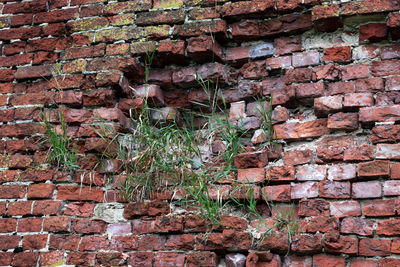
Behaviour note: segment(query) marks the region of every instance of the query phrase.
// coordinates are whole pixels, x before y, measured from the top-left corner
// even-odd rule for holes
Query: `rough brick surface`
[[[400,47],[400,3],[393,0],[328,1],[314,0],[257,0],[253,1],[177,0],[106,1],[102,0],[18,1],[2,0],[0,4],[0,266],[237,266],[370,267],[400,265],[399,219],[400,211]],[[187,162],[180,162],[178,169],[171,165],[183,157],[165,157],[170,170],[151,174],[141,196],[143,201],[134,201],[141,189],[131,179],[141,179],[154,165],[138,169],[139,148],[123,136],[138,133],[140,122],[148,118],[152,122],[151,134],[159,127],[174,128],[175,121],[182,130],[192,120],[196,136],[190,139],[191,144],[202,143]],[[78,170],[65,170],[63,164],[49,163],[50,152],[58,147],[47,140],[50,128],[61,134],[64,130],[59,114],[64,121],[70,149],[76,150]],[[204,171],[200,194],[190,194],[187,182]],[[153,181],[165,178],[165,183],[155,190]],[[166,145],[165,149],[180,153],[180,146]],[[43,114],[47,115],[51,128],[44,127]],[[253,216],[244,205],[248,205],[262,217]],[[110,140],[124,144],[120,146],[109,145]],[[192,203],[193,198],[203,198],[201,203]],[[147,165],[152,158],[142,158]],[[213,206],[220,207],[207,215]],[[140,113],[150,109],[152,114]],[[238,207],[231,209],[227,202]]]

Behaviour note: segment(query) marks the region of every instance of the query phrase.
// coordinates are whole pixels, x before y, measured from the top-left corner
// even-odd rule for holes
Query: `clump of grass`
[[[58,132],[54,126],[50,122],[50,112],[48,119],[45,113],[42,109],[42,118],[44,125],[46,129],[46,135],[45,139],[50,145],[47,155],[47,161],[62,169],[70,171],[74,171],[79,169],[77,148],[72,144],[72,140],[67,134],[67,126],[62,115],[62,110],[58,110],[58,117],[60,124],[60,132]]]
[[[145,60],[144,64],[145,72],[145,83],[148,83],[149,75],[151,66],[153,62],[154,58],[157,48],[157,46],[153,46],[155,47],[151,48],[151,43],[148,44],[148,48],[145,52]]]
[[[155,111],[147,105],[146,99],[143,110],[133,120],[135,126],[131,133],[115,133],[115,137],[111,139],[102,132],[96,130],[99,136],[108,142],[109,146],[113,146],[115,151],[111,154],[103,153],[102,158],[116,158],[122,165],[123,174],[127,177],[120,189],[124,198],[131,201],[141,201],[152,196],[157,191],[165,189],[172,185],[177,186],[181,185],[186,174],[191,172],[191,167],[193,163],[193,159],[199,155],[199,151],[194,144],[194,137],[192,129],[185,127],[179,127],[177,121],[167,122],[166,120],[152,121],[150,112]]]

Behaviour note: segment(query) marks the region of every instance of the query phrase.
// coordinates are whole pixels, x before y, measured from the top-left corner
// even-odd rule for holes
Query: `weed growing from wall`
[[[52,164],[62,169],[70,171],[74,171],[79,169],[77,147],[73,146],[71,138],[67,134],[67,126],[63,118],[62,114],[62,110],[58,110],[58,117],[60,124],[61,128],[60,133],[50,122],[50,113],[48,119],[44,111],[41,112],[44,125],[46,129],[46,140],[50,145],[47,155],[47,160]]]

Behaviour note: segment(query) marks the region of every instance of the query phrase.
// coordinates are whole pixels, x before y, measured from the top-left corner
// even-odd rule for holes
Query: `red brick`
[[[95,209],[95,204],[88,203],[84,202],[74,202],[69,204],[68,205],[64,211],[64,215],[71,215],[81,217],[90,217],[93,215],[94,207]]]
[[[309,181],[307,180],[316,181],[326,180],[327,167],[323,165],[301,165],[303,166],[298,166],[296,169],[296,180],[301,181]]]
[[[398,144],[377,144],[376,149],[376,156],[375,154],[376,159],[392,159],[396,160],[400,159],[400,145]]]
[[[248,169],[239,169],[238,172],[237,180],[240,182],[245,183],[256,183],[263,182],[265,179],[265,172],[264,168],[250,168]]]
[[[294,82],[304,82],[311,81],[312,79],[312,69],[306,68],[297,68],[295,69],[288,69],[285,73],[285,82],[288,84]]]
[[[312,267],[312,257],[308,256],[302,256],[304,257],[298,256],[285,256],[283,260],[283,266],[286,267],[292,266],[295,267]]]
[[[289,54],[293,52],[301,51],[302,47],[301,38],[297,37],[293,37],[295,38],[276,38],[274,39],[275,53],[279,55]]]
[[[4,266],[11,265],[12,260],[14,255],[14,253],[10,252],[0,252],[0,265]]]
[[[78,252],[70,251],[67,256],[66,263],[72,265],[81,265],[94,266],[95,264],[95,258],[96,254],[95,253],[79,252]]]
[[[344,155],[344,160],[347,161],[365,161],[372,160],[374,157],[374,146],[366,144],[365,144],[355,147],[350,147],[345,150]]]
[[[386,0],[380,0],[376,1],[370,0],[364,0],[366,1],[358,2],[351,2],[345,3],[342,7],[342,14],[344,15],[365,14],[378,12],[395,10],[399,8],[399,3]]]
[[[279,34],[284,33],[300,33],[306,31],[312,27],[311,13],[305,13],[300,15],[294,14],[283,16],[278,19],[273,19],[260,22],[260,35],[265,36],[270,36]]]
[[[67,231],[68,233],[70,226],[70,218],[65,216],[57,216],[53,217],[48,217],[44,219],[43,230],[44,231],[52,232],[56,232],[60,231],[62,232]]]
[[[41,232],[42,227],[42,223],[43,219],[41,218],[20,218],[18,222],[18,232]]]
[[[341,199],[346,198],[350,198],[350,183],[346,182],[326,181],[321,181],[319,184],[319,195],[324,198],[339,198]]]
[[[152,252],[131,252],[133,253],[129,253],[128,264],[132,265],[133,266],[151,266],[154,258],[154,253]]]
[[[296,94],[296,98],[313,98],[322,96],[324,93],[324,84],[320,82],[318,83],[305,83],[299,84],[295,86]]]
[[[9,218],[4,218],[0,219],[0,232],[3,233],[8,233],[15,232],[16,230],[17,223],[17,219]]]
[[[110,249],[120,251],[127,251],[136,250],[137,248],[137,236],[113,236],[110,241]]]
[[[222,9],[222,17],[228,19],[244,17],[253,17],[264,12],[266,12],[274,7],[274,2],[272,1],[263,1],[258,0],[254,1],[245,1],[238,3],[239,2],[223,4]]]
[[[77,250],[80,239],[80,236],[74,235],[52,235],[54,234],[50,235],[49,246],[50,249],[71,250]]]
[[[26,13],[35,13],[43,11],[47,11],[46,1],[40,0],[41,1],[28,2],[16,3],[6,4],[3,9],[3,14],[7,14]]]
[[[327,84],[327,90],[326,94],[329,95],[333,95],[345,93],[353,93],[355,90],[355,85],[354,81],[350,81],[348,82],[341,82],[331,83]]]
[[[392,253],[396,253],[396,254],[400,253],[400,239],[393,239],[391,247],[391,251]]]
[[[227,23],[223,20],[216,20],[212,21],[195,21],[193,22],[175,26],[173,34],[175,36],[185,37],[189,37],[196,36],[204,34],[214,34],[217,40],[222,40],[226,39]]]
[[[350,94],[346,94],[344,98],[344,104],[343,102],[344,108],[364,107],[367,106],[372,106],[373,104],[373,95],[370,93],[352,93]]]
[[[383,79],[378,77],[375,78],[362,79],[358,79],[355,84],[356,92],[373,92],[382,91],[383,89]]]
[[[167,202],[159,201],[151,201],[153,202],[137,203],[130,203],[126,205],[125,206],[124,213],[124,217],[127,218],[132,218],[142,216],[152,216],[165,215],[169,213],[170,212],[170,208],[168,203]]]
[[[328,180],[337,180],[339,181],[344,180],[348,180],[355,179],[356,177],[356,166],[354,165],[332,165],[328,167]]]
[[[204,252],[197,252],[191,253],[186,255],[186,258],[187,266],[193,267],[196,266],[217,266],[218,262],[218,257],[214,252],[210,252],[206,251]]]
[[[352,260],[350,263],[350,267],[378,267],[378,262],[374,260]]]
[[[295,199],[312,198],[318,197],[319,193],[318,188],[318,183],[316,182],[307,182],[303,183],[298,183],[294,185],[291,186],[291,199]]]
[[[256,251],[258,252],[253,252],[249,253],[247,257],[246,262],[243,262],[243,265],[250,266],[250,267],[257,266],[261,266],[276,267],[281,266],[281,262],[280,257],[279,255],[275,255],[269,252],[264,251],[266,252]]]
[[[240,72],[244,78],[248,79],[252,79],[261,78],[267,76],[268,76],[269,71],[267,70],[269,69],[267,65],[265,60],[261,61],[257,61],[251,62],[244,64],[242,68],[241,67]]]
[[[390,267],[395,266],[400,264],[400,259],[394,258],[381,258],[379,262],[380,263],[380,267]]]
[[[380,182],[375,181],[373,182],[363,182],[353,183],[352,188],[352,197],[355,198],[378,198],[382,196],[382,186]]]
[[[343,253],[351,255],[357,255],[358,253],[358,240],[356,237],[346,236],[338,236],[340,237],[336,240],[325,240],[325,252],[334,254],[337,253]]]
[[[312,151],[310,150],[290,150],[292,151],[288,151],[284,152],[284,158],[283,158],[285,165],[298,165],[302,164],[309,163],[312,161]]]
[[[11,69],[1,69],[0,72],[0,81],[3,82],[9,82],[13,81],[14,77],[14,75],[16,71]]]
[[[319,231],[322,232],[327,232],[331,231],[338,230],[339,225],[339,221],[337,218],[326,216],[318,216],[310,218],[306,226],[307,228],[307,232],[309,232],[314,233]]]
[[[359,41],[362,42],[364,41],[377,42],[387,39],[387,29],[386,24],[380,23],[368,23],[370,24],[361,25],[359,31]]]
[[[395,200],[391,199],[393,200],[373,200],[365,202],[364,205],[363,211],[364,215],[370,217],[389,216],[393,216],[395,213]]]
[[[40,199],[45,198],[49,198],[52,196],[55,186],[52,184],[47,184],[41,183],[39,184],[33,184],[28,186],[28,196],[27,194],[28,199],[33,199],[37,198]]]
[[[381,58],[384,59],[392,59],[399,58],[400,56],[400,46],[399,44],[396,44],[392,45],[381,47]]]
[[[108,241],[106,237],[102,236],[83,236],[81,239],[80,248],[78,248],[82,251],[93,251],[106,250],[108,246]]]
[[[361,177],[372,177],[389,176],[389,161],[377,160],[378,161],[373,161],[369,162],[361,163],[358,164],[358,176]]]
[[[290,181],[294,181],[295,179],[295,168],[292,166],[274,166],[267,169],[266,178],[270,183],[275,182]]]
[[[341,233],[350,234],[355,234],[365,236],[372,236],[373,234],[374,226],[374,222],[371,220],[366,219],[358,217],[344,217],[341,223],[340,230]]]
[[[328,115],[328,128],[332,130],[353,131],[358,129],[358,114],[356,113],[347,113],[339,112],[337,113]]]
[[[318,65],[320,62],[319,57],[320,59],[319,53],[315,51],[311,52],[306,52],[293,54],[292,59],[292,63],[294,67],[302,67],[312,65]]]
[[[344,257],[334,256],[324,255],[318,254],[320,255],[314,255],[313,258],[313,266],[334,267],[345,267],[346,265],[346,260]]]
[[[250,57],[250,47],[234,47],[232,48],[227,48],[225,52],[225,59],[228,63],[233,65],[235,66],[239,66],[245,63]]]
[[[41,252],[40,255],[40,263],[39,261],[40,266],[49,266],[58,264],[62,262],[63,262],[64,254],[64,252],[62,251],[50,251],[48,252]]]
[[[158,266],[179,266],[183,267],[184,266],[185,258],[185,254],[181,253],[171,252],[160,252],[156,254],[155,261],[155,265]]]
[[[189,11],[189,19],[200,20],[205,19],[218,18],[220,17],[220,13],[221,11],[219,6],[215,7],[203,8],[195,8]]]
[[[398,60],[388,60],[384,61],[372,61],[371,73],[374,77],[375,76],[397,75],[400,74],[400,69],[399,71],[400,65],[400,61]]]
[[[287,139],[292,140],[308,138],[313,137],[318,137],[328,133],[327,120],[315,120],[313,121],[305,122],[301,123],[293,122],[289,122],[274,126],[274,129],[277,139]]]
[[[0,199],[15,199],[22,198],[25,196],[26,190],[26,186],[16,185],[0,185]]]
[[[320,234],[314,234],[316,235],[308,234],[298,234],[293,237],[293,238],[291,246],[291,250],[297,254],[312,254],[317,253],[322,251],[322,235]]]
[[[350,46],[345,46],[341,47],[337,47],[327,48],[324,50],[324,61],[346,62],[350,61],[351,57],[351,50]]]
[[[361,216],[361,207],[359,202],[350,200],[352,201],[331,202],[330,205],[330,215],[333,216],[339,217],[339,218],[343,217],[352,216]]]
[[[400,140],[400,125],[379,125],[374,127],[373,126],[371,139],[374,143],[378,142],[387,141],[396,141]]]
[[[46,246],[48,235],[25,235],[23,238],[22,242],[22,246],[24,250],[36,250],[45,248]]]
[[[39,253],[37,252],[21,252],[16,254],[15,255],[12,264],[14,266],[25,266],[27,267],[32,266],[36,266],[39,257]]]
[[[87,234],[92,233],[90,234],[97,233],[105,233],[106,231],[106,226],[107,226],[105,222],[101,220],[100,220],[80,219],[79,220],[75,220],[73,223],[73,228],[74,232],[79,233]]]
[[[392,163],[391,166],[391,173],[390,175],[391,179],[400,179],[400,163]]]
[[[62,200],[71,200],[78,201],[82,200],[91,201],[102,202],[104,193],[103,190],[97,188],[91,187],[85,187],[65,186],[58,186],[58,190],[57,199]]]
[[[0,249],[2,250],[13,249],[17,248],[20,240],[20,236],[12,235],[1,235],[0,238]]]
[[[32,201],[15,201],[17,202],[13,202],[9,203],[8,208],[8,214],[9,216],[24,215],[30,215],[31,213]]]
[[[59,214],[60,211],[62,207],[62,203],[59,201],[47,200],[43,200],[45,201],[35,201],[33,206],[33,210],[32,214],[35,215],[54,215]]]
[[[362,78],[367,78],[369,75],[369,65],[347,65],[349,66],[344,66],[340,69],[342,69],[342,80],[346,81],[347,80]]]
[[[290,191],[291,193],[291,189],[290,185],[278,185],[274,186],[267,186],[262,188],[262,191],[263,197],[267,202],[271,201],[284,202],[290,202],[291,196]]]
[[[234,163],[235,167],[239,169],[250,168],[254,167],[255,168],[260,168],[264,167],[268,164],[268,160],[267,151],[262,151],[242,153],[241,153],[235,156],[234,159]]]
[[[138,245],[139,250],[163,250],[165,246],[166,238],[166,236],[156,235],[145,235],[147,236],[142,236],[139,240],[139,247]]]
[[[391,240],[379,239],[361,239],[359,245],[359,254],[362,256],[389,256],[390,254],[390,250]]]
[[[364,46],[359,46],[353,49],[353,60],[370,59],[376,58],[380,56],[380,50],[378,46],[372,45],[362,45]]]
[[[341,95],[333,95],[335,96],[330,96],[315,98],[314,101],[314,111],[317,116],[322,117],[326,116],[327,114],[332,113],[339,111],[343,108],[343,99]]]

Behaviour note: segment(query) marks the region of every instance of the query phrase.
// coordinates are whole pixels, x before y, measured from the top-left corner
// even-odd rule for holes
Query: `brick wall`
[[[400,174],[400,64],[400,3],[396,0],[331,1],[313,0],[263,0],[229,2],[222,0],[145,0],[110,2],[99,0],[39,0],[18,2],[0,0],[0,202],[0,266],[25,266],[87,265],[92,266],[215,266],[223,262],[231,266],[276,266],[400,266],[400,221],[399,216]],[[206,80],[217,80],[228,106],[230,119],[234,122],[242,121],[250,134],[247,141],[249,151],[257,149],[261,120],[255,111],[255,96],[272,96],[274,129],[280,145],[261,152],[268,157],[254,157],[253,151],[236,157],[237,172],[233,176],[240,182],[249,182],[255,192],[266,191],[276,207],[284,209],[292,202],[302,230],[290,237],[286,231],[275,229],[261,242],[255,243],[251,234],[260,230],[254,220],[233,213],[222,215],[222,226],[209,233],[206,221],[194,213],[171,211],[170,195],[160,195],[143,203],[127,203],[121,200],[117,191],[119,175],[113,171],[112,182],[107,184],[103,172],[94,170],[92,161],[105,145],[90,125],[98,116],[122,130],[129,127],[129,110],[140,108],[140,99],[129,88],[144,84],[144,58],[149,47],[156,47],[156,55],[149,74],[149,83],[157,94],[151,95],[164,110],[197,109],[196,102],[204,102],[204,93],[195,77],[199,75]],[[41,111],[54,115],[61,106],[68,131],[79,151],[81,172],[71,173],[45,164],[48,147],[43,141],[45,130],[41,121]],[[265,220],[273,225],[277,215],[272,209],[263,214]],[[259,209],[269,209],[260,193],[256,194]],[[235,185],[225,184],[218,188],[228,194],[233,192]],[[58,125],[57,116],[52,116],[51,122]]]

